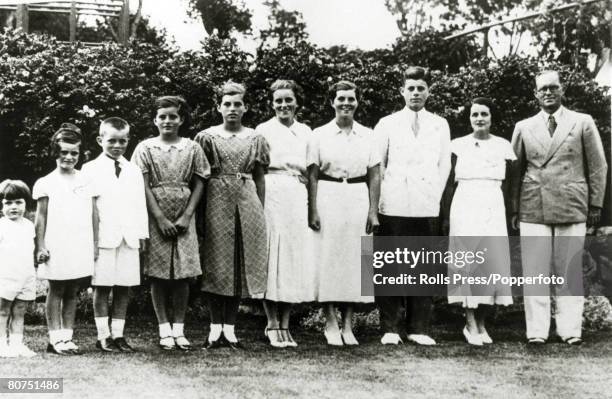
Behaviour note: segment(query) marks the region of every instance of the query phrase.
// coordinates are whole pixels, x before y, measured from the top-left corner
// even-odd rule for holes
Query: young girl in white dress
[[[25,208],[31,197],[30,190],[24,182],[16,180],[5,180],[0,185],[0,198],[3,216],[0,221],[0,357],[30,357],[36,354],[23,344],[24,318],[28,303],[34,300],[36,295],[36,274],[33,261],[34,245],[34,226],[28,219],[24,218]]]
[[[46,313],[49,335],[48,352],[60,355],[73,355],[80,354],[78,346],[72,341],[77,302],[77,295],[80,288],[88,283],[87,278],[93,274],[94,260],[97,256],[97,221],[95,185],[87,184],[76,167],[82,152],[82,135],[78,127],[65,122],[51,138],[52,152],[56,159],[57,168],[52,172],[35,183],[32,196],[37,201],[36,222],[36,241],[39,278],[49,280],[49,290],[46,301]]]

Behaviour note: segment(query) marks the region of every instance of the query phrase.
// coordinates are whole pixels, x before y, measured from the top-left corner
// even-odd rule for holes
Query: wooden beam
[[[70,31],[69,36],[69,41],[73,43],[76,39],[77,17],[77,11],[75,2],[73,1],[71,4],[70,14],[69,19],[69,29]]]
[[[503,25],[512,22],[520,21],[534,18],[542,15],[542,12],[533,12],[528,14],[518,17],[509,18],[501,21],[497,21],[474,28],[466,30],[462,32],[445,37],[445,40],[450,40],[486,30],[496,26]],[[583,0],[585,1],[572,3],[549,10],[549,12],[554,13],[564,11],[573,8],[598,2],[604,1],[606,0]]]
[[[23,32],[28,33],[29,31],[29,25],[28,6],[25,4],[21,4],[23,5],[18,5],[16,9],[16,25],[17,29],[21,29]]]

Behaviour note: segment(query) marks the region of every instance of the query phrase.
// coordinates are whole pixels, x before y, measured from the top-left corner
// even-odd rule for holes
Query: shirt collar
[[[182,150],[187,144],[188,139],[182,137],[181,136],[178,142],[170,144],[164,142],[158,137],[157,136],[154,140],[154,145],[161,149],[165,151],[170,151],[171,148],[175,148],[179,150]]]
[[[554,117],[555,121],[559,121],[562,116],[563,116],[564,108],[563,106],[560,106],[554,113],[550,114],[548,113],[543,110],[540,111],[540,114],[545,121],[548,124],[548,120],[551,115]]]
[[[351,135],[362,136],[362,128],[363,126],[356,121],[354,119],[351,132],[348,134]],[[340,127],[337,124],[335,119],[333,119],[327,126],[336,134],[342,134],[344,133]]]
[[[105,153],[103,152],[100,156],[99,158],[105,162],[114,164],[116,162],[114,161],[118,161],[120,165],[124,165],[123,164],[128,161],[122,156],[121,156],[116,160],[114,158],[112,158]]]
[[[413,118],[418,114],[419,118],[422,118],[427,112],[425,108],[424,107],[420,110],[417,112],[416,112],[412,110],[407,106],[405,106],[403,110],[404,110],[409,117],[410,118],[412,119]]]

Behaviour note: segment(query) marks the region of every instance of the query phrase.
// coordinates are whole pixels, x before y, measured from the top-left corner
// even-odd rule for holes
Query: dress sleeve
[[[368,168],[372,168],[381,164],[381,153],[380,149],[376,140],[375,134],[372,130],[370,136],[371,137],[370,150],[368,161]]]
[[[258,134],[255,139],[254,145],[255,145],[252,161],[258,163],[263,166],[266,172],[270,163],[270,148],[269,144],[263,135]]]
[[[456,155],[457,156],[459,155],[460,149],[460,144],[458,140],[457,139],[453,139],[450,144],[450,147],[451,153]]]
[[[211,172],[217,171],[220,167],[220,163],[219,159],[214,143],[211,133],[207,131],[202,131],[196,135],[194,140],[200,147],[203,151],[204,156]]]
[[[502,154],[505,160],[513,161],[517,160],[517,158],[512,146],[510,142],[504,139],[502,139],[502,143],[503,145],[501,146],[502,150]]]
[[[34,200],[38,200],[39,198],[48,197],[49,197],[48,188],[46,182],[47,184],[47,180],[45,177],[38,179],[34,185],[32,193],[32,197]]]
[[[150,173],[150,169],[151,163],[149,154],[145,146],[142,142],[137,145],[131,158],[131,161],[139,167],[142,173]]]
[[[307,167],[314,164],[321,166],[320,155],[320,137],[321,133],[315,129],[311,135],[308,141],[307,150]]]
[[[211,173],[211,168],[205,156],[202,147],[198,143],[194,143],[194,152],[193,169],[193,173],[205,179],[209,177]]]

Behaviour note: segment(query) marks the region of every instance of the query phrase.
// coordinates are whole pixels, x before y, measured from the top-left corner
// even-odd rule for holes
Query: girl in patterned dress
[[[154,122],[159,132],[159,136],[145,140],[136,147],[132,159],[141,169],[144,177],[150,228],[150,244],[144,260],[145,267],[144,273],[151,278],[151,296],[159,325],[160,347],[165,350],[171,350],[176,347],[182,350],[189,350],[191,345],[184,335],[183,329],[189,294],[189,279],[201,274],[199,255],[194,213],[203,193],[204,181],[210,174],[210,168],[200,147],[190,139],[178,136],[187,129],[189,118],[188,104],[181,97],[167,96],[158,98],[155,102]],[[168,312],[168,302],[172,305],[173,322],[171,326]]]
[[[264,175],[269,163],[269,148],[266,140],[252,129],[242,126],[242,117],[247,109],[244,101],[245,87],[230,81],[222,86],[217,109],[222,114],[223,124],[212,127],[198,134],[195,140],[201,145],[210,164],[212,173],[206,188],[205,223],[203,253],[203,266],[204,274],[202,290],[207,293],[211,320],[210,331],[206,348],[212,349],[227,343],[231,348],[242,348],[235,335],[234,330],[240,299],[264,294],[267,281],[267,240],[263,206],[265,189]]]

